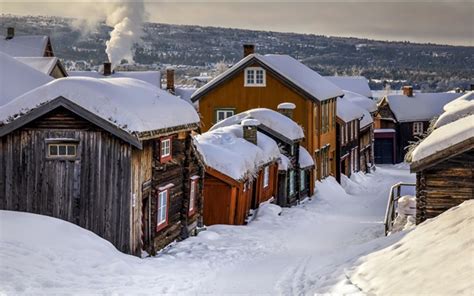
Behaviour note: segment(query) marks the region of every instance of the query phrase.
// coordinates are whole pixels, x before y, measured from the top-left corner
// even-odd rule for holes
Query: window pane
[[[63,156],[66,155],[66,146],[64,145],[58,145],[58,149],[59,155]]]
[[[58,155],[58,149],[56,145],[49,145],[49,155],[54,156]]]
[[[217,111],[217,120],[220,121],[224,119],[225,119],[225,113],[222,111]]]
[[[67,148],[67,155],[70,156],[75,156],[76,154],[76,146],[74,145],[68,145]]]

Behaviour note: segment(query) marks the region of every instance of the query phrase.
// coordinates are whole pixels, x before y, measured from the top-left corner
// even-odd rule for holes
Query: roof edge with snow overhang
[[[319,98],[314,95],[294,79],[286,75],[277,69],[264,59],[266,57],[258,54],[250,54],[244,58],[227,70],[219,75],[197,90],[191,97],[191,101],[195,102],[205,95],[215,87],[225,82],[236,75],[241,70],[242,70],[250,64],[256,62],[262,66],[267,71],[268,71],[292,88],[298,91],[304,96],[316,101],[322,101],[343,95],[342,90],[338,93],[334,93],[334,96]],[[338,87],[325,78],[321,76],[322,80],[323,79],[338,89]],[[311,69],[310,70],[315,72],[316,74],[318,73]],[[298,61],[298,63],[302,63]]]

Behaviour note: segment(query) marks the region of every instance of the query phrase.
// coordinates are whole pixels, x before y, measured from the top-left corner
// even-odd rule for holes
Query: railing
[[[415,192],[416,184],[412,183],[407,183],[399,182],[391,187],[385,215],[385,221],[384,219],[385,229],[385,236],[392,230],[393,222],[395,218],[396,213],[396,209],[398,205],[398,199],[405,195],[411,195],[415,196]]]

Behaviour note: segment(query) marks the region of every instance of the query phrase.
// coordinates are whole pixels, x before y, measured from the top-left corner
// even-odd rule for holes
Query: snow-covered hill
[[[120,253],[110,244],[90,232],[69,223],[48,217],[23,213],[0,211],[0,294],[12,295],[23,294],[116,294],[133,295],[180,294],[194,295],[198,294],[221,295],[230,293],[248,295],[262,294],[279,295],[300,295],[331,292],[337,295],[348,293],[374,293],[378,295],[425,292],[473,293],[474,287],[467,279],[473,276],[473,221],[474,203],[470,202],[408,232],[401,232],[388,237],[383,236],[383,217],[390,186],[399,181],[414,182],[414,176],[408,173],[407,166],[380,166],[372,175],[355,174],[340,187],[332,177],[317,185],[318,191],[314,199],[296,207],[283,209],[269,203],[261,207],[255,220],[247,226],[214,225],[198,235],[176,244],[155,257],[140,259]]]

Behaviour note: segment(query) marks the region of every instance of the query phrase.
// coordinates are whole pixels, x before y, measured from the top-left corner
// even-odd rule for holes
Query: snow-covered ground
[[[29,214],[0,211],[0,294],[37,293],[80,294],[156,294],[161,293],[194,294],[270,294],[295,295],[333,292],[338,294],[360,292],[359,286],[349,279],[360,257],[384,248],[402,239],[406,232],[398,233],[387,238],[383,236],[383,218],[390,186],[398,182],[414,182],[414,176],[409,174],[406,165],[378,167],[375,173],[367,175],[357,174],[343,182],[344,190],[331,178],[317,185],[318,191],[313,199],[297,207],[281,209],[273,204],[262,205],[255,220],[247,226],[234,226],[216,225],[201,233],[169,248],[156,257],[141,259],[125,255],[115,250],[111,244],[76,226],[56,219]]]

